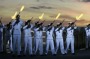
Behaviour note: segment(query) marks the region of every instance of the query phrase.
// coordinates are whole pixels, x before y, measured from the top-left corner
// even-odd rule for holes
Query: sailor
[[[89,46],[90,48],[90,24],[88,24],[86,28],[85,26],[86,36],[86,50]]]
[[[39,54],[42,55],[43,55],[43,37],[42,39],[43,33],[43,29],[44,31],[42,24],[45,22],[40,22],[42,23],[37,24],[35,28],[34,27],[35,37],[35,45],[36,43],[35,47],[36,45],[35,51],[35,55],[39,49]]]
[[[0,52],[3,52],[3,31],[4,25],[1,21],[0,19]]]
[[[35,53],[36,45],[36,36],[34,35],[34,46],[33,50]],[[33,28],[33,30],[36,28],[39,23],[39,21],[35,22],[35,24]],[[34,30],[34,34],[36,34],[35,32]]]
[[[26,54],[26,51],[28,47],[29,55],[32,55],[32,37],[31,33],[33,25],[29,22],[31,22],[31,20],[29,20],[25,23],[27,24],[23,27],[24,33],[24,41],[25,45],[24,50],[24,54]]]
[[[13,49],[12,44],[12,26],[10,21],[6,26],[5,28],[6,30],[5,29],[5,34],[6,38],[5,36],[6,40],[6,45],[9,44],[9,49],[12,53]]]
[[[54,31],[54,27],[52,25],[52,23],[47,26],[49,27],[46,27],[46,40],[47,38],[46,43],[46,53],[45,54],[47,55],[49,50],[49,46],[50,46],[52,54],[53,55],[55,55],[54,44],[53,38],[54,34],[53,36]]]
[[[20,19],[20,15],[17,15],[16,18],[17,19],[12,22],[13,34],[13,53],[14,55],[16,50],[17,52],[17,55],[20,55],[21,47],[21,29],[23,25],[23,21]],[[17,46],[17,50],[16,49]]]
[[[63,37],[63,33],[64,27],[62,27],[62,23],[61,23],[57,24],[57,25],[55,29],[56,37],[56,55],[59,47],[60,44],[61,55],[62,53],[64,55],[65,54],[64,50],[64,46]]]
[[[66,30],[67,31],[66,44],[66,48],[65,53],[67,54],[69,47],[70,45],[71,47],[71,52],[74,56],[75,53],[74,52],[74,29],[78,28],[76,27],[75,27],[74,23],[76,22],[72,22],[72,24],[70,21],[69,25]]]

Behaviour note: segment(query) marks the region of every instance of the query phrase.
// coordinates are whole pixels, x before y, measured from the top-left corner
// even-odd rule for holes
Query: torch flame
[[[21,13],[24,9],[24,6],[22,6],[20,10]]]
[[[44,14],[43,12],[41,16],[39,16],[39,19],[43,19]]]
[[[85,14],[80,14],[80,16],[78,18],[76,15],[76,19],[79,20],[80,20],[80,18]]]
[[[15,18],[17,14],[17,12],[15,12],[15,13],[12,17],[12,19],[16,19]]]
[[[59,18],[61,14],[59,12],[55,19],[58,19]]]

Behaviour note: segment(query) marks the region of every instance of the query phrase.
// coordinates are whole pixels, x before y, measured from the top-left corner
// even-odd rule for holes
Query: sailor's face
[[[18,15],[17,14],[16,19],[20,19],[20,16]]]
[[[47,25],[50,26],[50,24]]]
[[[71,26],[74,27],[74,24]]]
[[[69,26],[72,24],[68,23]]]

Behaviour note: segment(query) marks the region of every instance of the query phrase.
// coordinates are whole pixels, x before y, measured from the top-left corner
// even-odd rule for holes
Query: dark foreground
[[[66,55],[61,55],[59,52],[57,55],[53,56],[49,53],[46,57],[46,55],[41,56],[37,54],[36,56],[32,56],[26,55],[26,56],[22,54],[21,56],[15,56],[9,53],[0,53],[0,59],[90,59],[90,49],[84,50],[86,49],[81,49],[83,50],[77,50],[75,54],[76,55],[73,55],[69,53]]]

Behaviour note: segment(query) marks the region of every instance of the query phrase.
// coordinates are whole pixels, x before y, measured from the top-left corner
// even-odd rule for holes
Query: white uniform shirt
[[[74,34],[74,29],[78,28],[77,27],[73,27],[75,28],[71,30],[71,27],[70,27],[68,28],[67,29],[67,37],[74,37],[73,32]]]
[[[0,26],[0,31],[3,32],[4,25],[3,23],[1,28]]]
[[[54,27],[49,31],[46,31],[47,37],[47,39],[53,39],[53,35]]]
[[[26,36],[31,36],[31,30],[33,26],[31,24],[31,27],[27,29],[27,26],[29,25],[27,25],[23,27],[25,35]]]
[[[64,28],[64,27],[58,31],[59,28],[56,28],[55,30],[56,34],[56,38],[63,38],[63,34],[62,36]]]
[[[12,22],[13,32],[13,34],[17,34],[15,35],[20,34],[21,34],[21,30],[23,23],[24,22],[20,20],[20,22],[14,26],[14,25],[16,21],[16,20]]]
[[[42,31],[37,31],[40,29],[38,28],[34,28],[35,38],[42,38]]]
[[[90,36],[90,29],[87,30],[87,28],[85,28],[86,34],[88,36]]]

